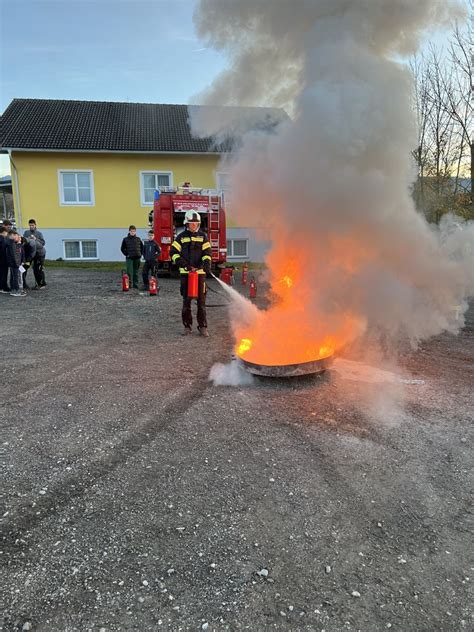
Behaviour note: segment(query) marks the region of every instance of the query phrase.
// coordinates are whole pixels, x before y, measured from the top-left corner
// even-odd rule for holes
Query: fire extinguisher
[[[198,273],[195,271],[190,271],[188,274],[188,298],[194,299],[198,299]]]
[[[252,277],[250,282],[249,289],[249,297],[252,298],[256,298],[257,296],[257,287],[256,282],[254,277]]]
[[[244,262],[242,269],[242,285],[247,285],[248,275],[248,263],[246,262]]]
[[[129,291],[130,285],[130,281],[126,271],[122,271],[122,291],[126,292]]]
[[[155,276],[151,276],[149,280],[149,295],[152,296],[156,296],[158,292],[158,285],[157,280]]]

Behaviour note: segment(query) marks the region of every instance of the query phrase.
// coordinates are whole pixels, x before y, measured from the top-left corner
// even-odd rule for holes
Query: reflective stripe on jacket
[[[199,230],[193,233],[186,229],[176,237],[171,246],[170,251],[170,256],[173,263],[179,266],[180,274],[187,274],[189,270],[186,268],[196,268],[199,274],[206,274],[202,267],[207,263],[211,264],[211,246],[204,231]]]

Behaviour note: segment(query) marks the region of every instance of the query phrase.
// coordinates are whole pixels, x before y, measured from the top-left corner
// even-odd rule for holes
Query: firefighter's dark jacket
[[[127,258],[134,259],[140,259],[142,255],[143,251],[143,244],[141,239],[137,235],[133,236],[129,234],[122,240],[121,250],[122,254]]]
[[[173,263],[179,266],[180,274],[187,274],[190,268],[196,268],[199,274],[205,274],[204,267],[209,267],[211,263],[211,247],[206,235],[201,229],[193,233],[186,229],[177,236],[170,249],[170,256]]]

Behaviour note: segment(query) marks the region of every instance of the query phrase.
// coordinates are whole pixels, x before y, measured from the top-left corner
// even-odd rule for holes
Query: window
[[[64,242],[64,256],[65,260],[90,259],[97,259],[97,240],[68,240]]]
[[[227,257],[237,257],[248,258],[248,239],[231,239],[227,241]]]
[[[78,171],[70,170],[60,170],[58,173],[59,180],[60,202],[61,205],[85,205],[94,206],[94,200],[93,179],[91,170]]]
[[[153,204],[154,196],[154,191],[162,187],[173,187],[172,176],[172,172],[157,171],[153,172],[141,172],[140,174],[140,179],[141,201],[142,206]]]
[[[216,185],[218,190],[226,193],[230,193],[231,189],[230,174],[226,172],[216,172]]]

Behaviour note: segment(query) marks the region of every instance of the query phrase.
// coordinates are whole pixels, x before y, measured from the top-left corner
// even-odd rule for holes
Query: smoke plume
[[[273,244],[267,258],[275,304],[250,332],[243,324],[238,335],[252,340],[261,350],[270,348],[285,331],[284,347],[307,347],[310,339],[322,355],[325,349],[345,346],[368,330],[382,332],[386,340],[408,339],[412,344],[443,331],[456,333],[462,325],[467,296],[474,288],[472,269],[451,252],[415,209],[409,190],[415,176],[410,156],[417,143],[414,117],[411,108],[412,79],[403,57],[415,52],[425,30],[442,26],[463,13],[458,2],[448,0],[200,0],[194,19],[199,36],[229,57],[229,66],[198,99],[201,103],[224,106],[269,106],[287,109],[290,117],[282,117],[270,133],[248,130],[248,110],[243,127],[235,124],[236,111],[219,117],[219,107],[207,112],[205,107],[190,111],[191,122],[199,135],[242,132],[238,149],[223,167],[230,172],[232,184],[231,212],[242,225],[260,225]],[[285,348],[274,360],[284,362]],[[466,240],[473,237],[471,229],[464,233]]]

